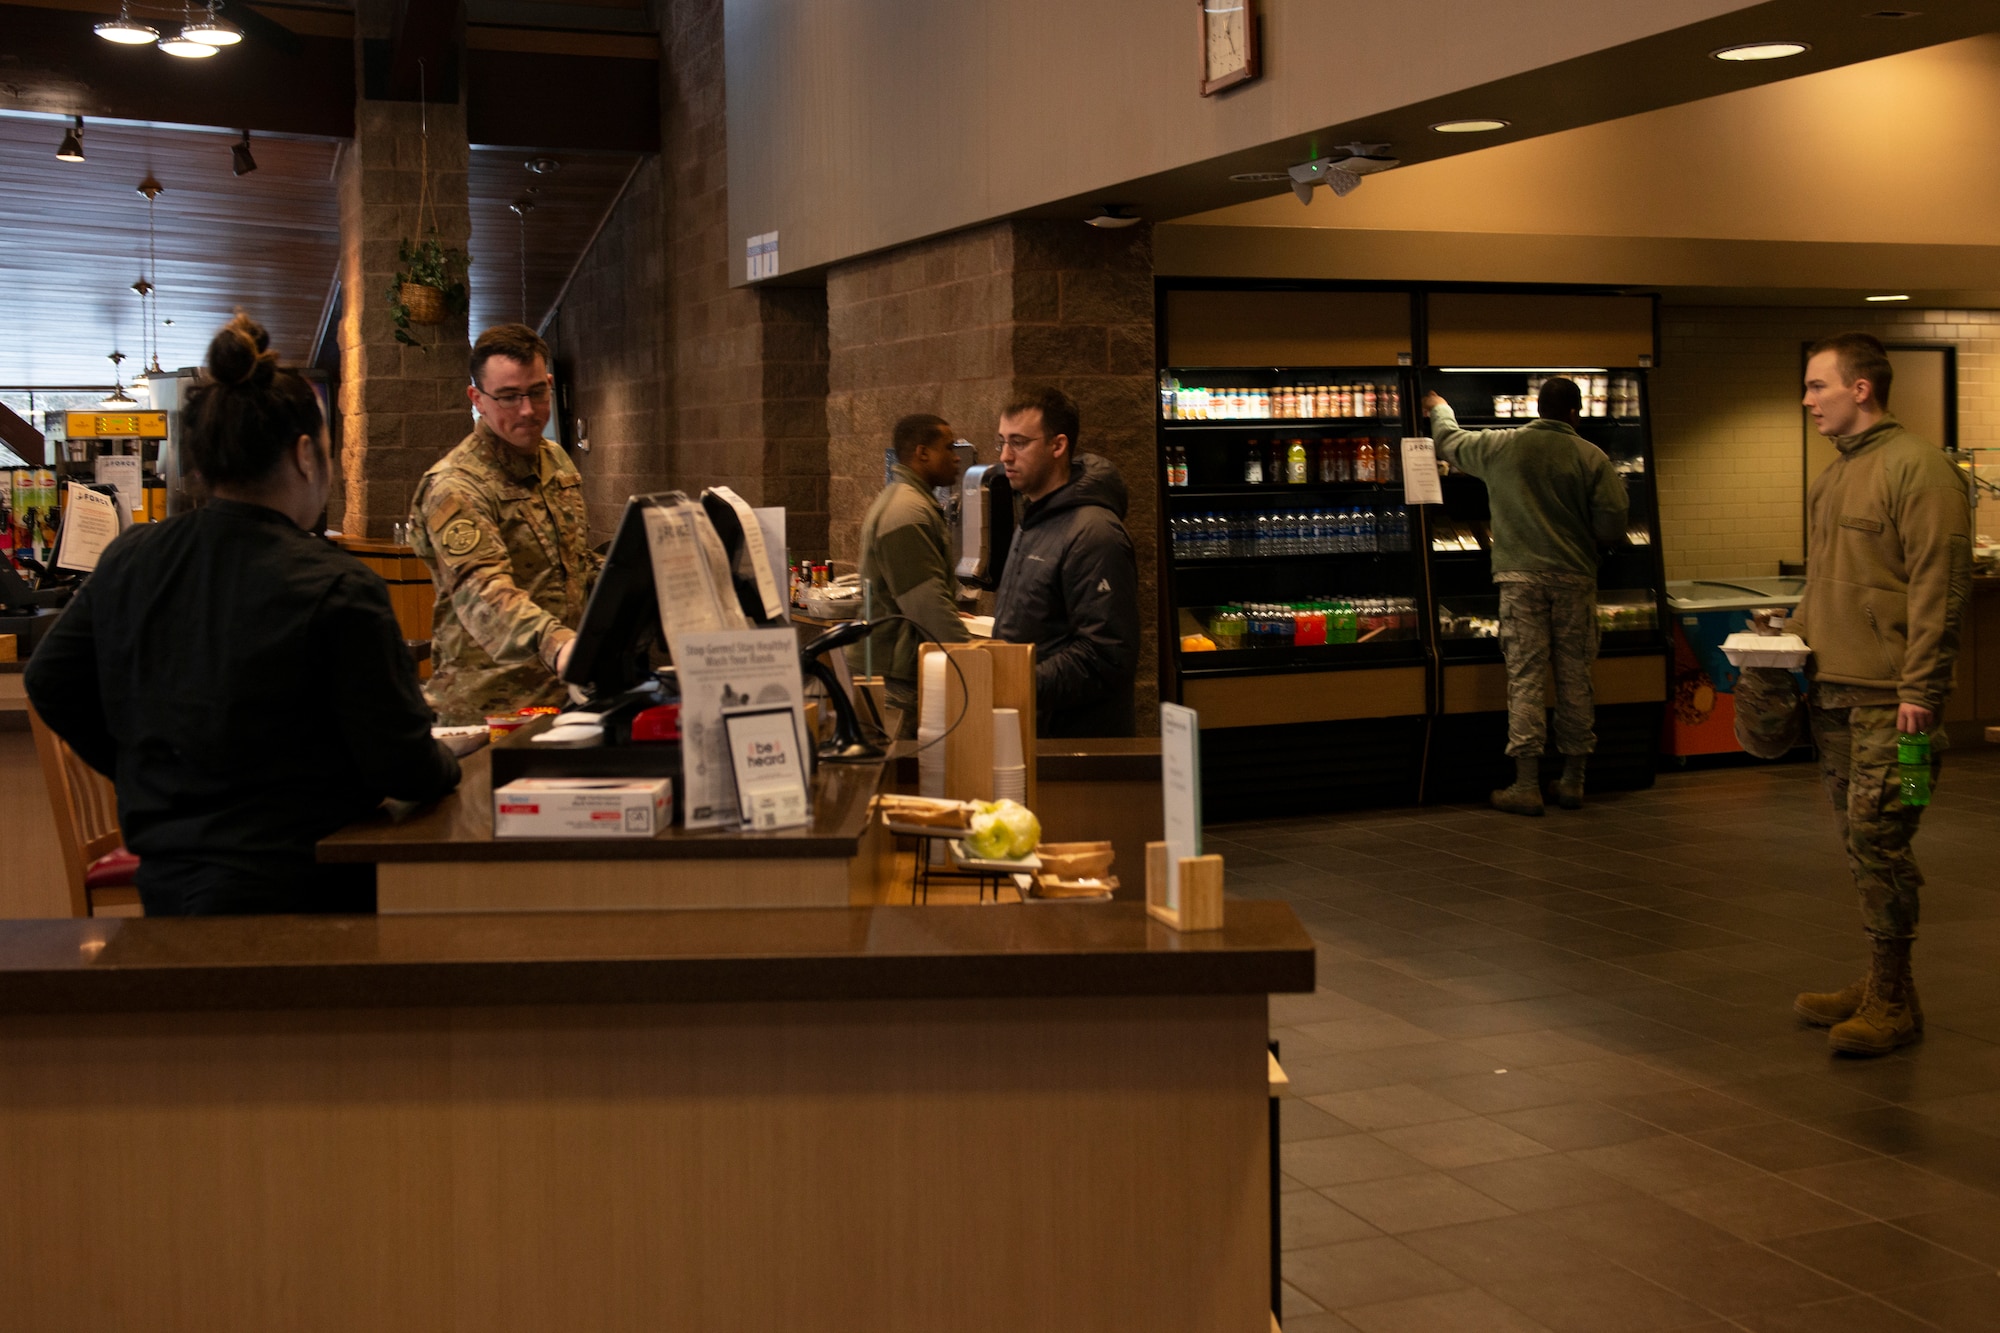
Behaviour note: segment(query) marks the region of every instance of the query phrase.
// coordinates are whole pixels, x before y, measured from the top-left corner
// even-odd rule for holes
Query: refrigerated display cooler
[[[1437,391],[1451,404],[1459,424],[1468,429],[1506,429],[1528,424],[1542,379],[1561,374],[1576,380],[1586,396],[1579,434],[1604,450],[1626,484],[1631,511],[1625,540],[1602,554],[1597,605],[1601,650],[1594,670],[1598,747],[1588,772],[1594,790],[1650,787],[1655,773],[1665,686],[1664,575],[1644,368],[1547,365],[1503,367],[1428,367],[1420,376],[1419,393]],[[1498,591],[1492,579],[1489,496],[1481,479],[1448,469],[1442,480],[1443,504],[1426,507],[1425,552],[1439,662],[1439,704],[1430,739],[1424,786],[1425,800],[1469,800],[1512,780],[1512,762],[1505,756],[1507,679],[1498,636]]]
[[[1417,799],[1428,681],[1419,516],[1403,504],[1398,442],[1408,424],[1409,372],[1393,365],[1264,367],[1168,366],[1161,372],[1160,423],[1163,528],[1163,696],[1196,708],[1203,718],[1204,808],[1214,819]]]
[[[1759,608],[1782,608],[1788,612],[1795,607],[1806,581],[1795,577],[1673,581],[1666,585],[1671,628],[1672,668],[1668,706],[1662,737],[1662,750],[1675,758],[1741,753],[1734,731],[1734,691],[1738,670],[1723,654],[1722,645],[1727,636],[1745,629],[1750,611]]]

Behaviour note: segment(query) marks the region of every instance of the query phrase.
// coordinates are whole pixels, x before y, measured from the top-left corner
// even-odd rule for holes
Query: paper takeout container
[[[1739,631],[1728,636],[1721,647],[1730,663],[1738,668],[1760,667],[1796,670],[1803,668],[1810,657],[1811,650],[1797,634],[1762,635]]]

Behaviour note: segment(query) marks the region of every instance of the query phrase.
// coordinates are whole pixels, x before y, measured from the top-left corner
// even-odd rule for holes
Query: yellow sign
[[[163,412],[108,413],[102,412],[66,412],[66,438],[73,439],[101,439],[124,438],[163,439],[167,437],[167,414]]]

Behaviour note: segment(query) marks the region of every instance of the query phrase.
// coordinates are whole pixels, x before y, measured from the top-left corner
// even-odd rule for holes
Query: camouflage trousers
[[[1903,804],[1897,752],[1897,704],[1827,708],[1816,701],[1809,712],[1823,780],[1858,893],[1864,926],[1870,936],[1882,939],[1914,939],[1919,917],[1919,892],[1924,882],[1912,849],[1923,809]],[[1942,726],[1931,732],[1931,763],[1933,791],[1941,773],[1942,753],[1948,743]]]
[[[1595,584],[1553,579],[1500,583],[1500,636],[1508,677],[1508,756],[1539,756],[1545,749],[1547,700],[1552,676],[1555,698],[1555,736],[1558,750],[1565,755],[1588,755],[1595,749],[1592,667],[1599,647]]]

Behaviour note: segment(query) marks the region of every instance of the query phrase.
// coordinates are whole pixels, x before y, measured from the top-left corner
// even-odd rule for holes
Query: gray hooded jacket
[[[1068,484],[1025,507],[996,595],[995,639],[1035,644],[1039,734],[1043,736],[1131,736],[1135,730],[1134,686],[1140,638],[1135,557],[1123,520],[1128,492],[1115,467],[1098,455],[1078,454]]]

